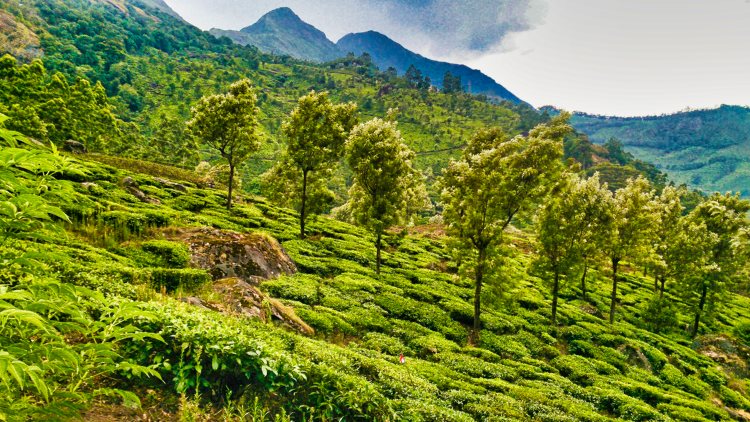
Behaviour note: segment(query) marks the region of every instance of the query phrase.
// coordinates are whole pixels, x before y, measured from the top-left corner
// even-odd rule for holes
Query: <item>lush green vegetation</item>
[[[520,106],[498,105],[461,93],[434,93],[421,81],[378,72],[364,56],[318,66],[265,55],[215,39],[139,2],[1,2],[19,22],[38,31],[45,61],[18,62],[8,56],[2,58],[0,140],[0,420],[133,418],[146,412],[151,419],[214,420],[407,420],[411,421],[526,420],[739,420],[750,411],[747,377],[750,341],[747,259],[750,254],[749,203],[733,195],[695,196],[666,184],[659,171],[628,156],[616,142],[597,147],[571,131],[563,115],[553,119]],[[215,269],[196,262],[198,242],[187,241],[186,233],[212,229],[231,245],[243,232],[278,241],[299,270],[274,278],[241,280],[258,303],[254,314],[226,288],[236,279],[215,280]],[[325,203],[307,218],[265,197],[273,163],[295,161],[299,171],[275,186],[297,185],[310,157],[318,174],[312,191]],[[243,152],[236,162],[242,182],[235,195],[227,194],[229,178],[218,161],[234,159],[209,149],[215,122],[238,118],[232,138]],[[440,203],[414,216],[425,204],[425,190]],[[360,107],[359,126],[351,105],[334,105],[350,100]],[[81,154],[69,138],[98,153]],[[194,117],[204,121],[185,125],[194,104]],[[329,95],[307,93],[318,86],[329,90]],[[226,113],[206,112],[229,102]],[[160,157],[162,165],[133,158]],[[272,138],[281,132],[285,150]],[[233,259],[222,252],[219,267]]]
[[[35,364],[39,352],[15,356],[15,369],[25,381],[17,384],[11,372],[6,372],[3,411],[7,416],[83,411],[94,401],[104,413],[117,404],[131,405],[139,395],[145,408],[193,417],[200,413],[239,419],[261,414],[320,419],[362,415],[381,420],[564,419],[603,420],[614,417],[630,420],[724,420],[742,409],[750,409],[741,365],[745,331],[742,316],[750,303],[742,296],[728,294],[726,305],[706,320],[695,343],[682,327],[691,321],[694,303],[681,297],[679,288],[668,284],[664,295],[670,313],[656,322],[652,281],[629,269],[620,280],[620,313],[614,324],[606,323],[610,283],[604,265],[591,265],[585,301],[577,283],[562,282],[557,327],[549,326],[551,297],[545,283],[526,272],[534,256],[528,252],[530,238],[524,233],[507,234],[513,247],[505,252],[503,290],[485,289],[481,341],[473,346],[467,345],[473,318],[473,283],[459,276],[441,237],[426,231],[385,235],[381,275],[377,277],[372,234],[323,216],[311,221],[305,241],[298,238],[296,213],[275,207],[260,197],[245,197],[227,212],[223,192],[201,188],[184,180],[185,192],[164,184],[162,177],[136,173],[93,162],[62,158],[67,164],[51,175],[49,192],[67,192],[44,200],[59,207],[42,238],[9,237],[2,258],[19,262],[4,267],[4,340],[8,346],[33,330],[51,337],[35,347],[94,349],[107,356],[85,382],[76,383],[76,396],[61,393],[73,387],[66,372],[81,367],[69,359]],[[204,276],[188,272],[184,246],[161,239],[180,226],[207,226],[236,231],[262,231],[279,239],[299,267],[297,274],[263,282],[260,288],[296,311],[317,332],[312,338],[257,320],[223,314],[178,302],[177,298],[189,293],[211,300]],[[28,173],[22,163],[3,167],[20,182],[36,186],[41,177]],[[119,183],[128,176],[160,204],[140,201]],[[159,283],[169,271],[184,271],[161,296]],[[100,315],[92,327],[81,313],[71,321],[72,311]],[[42,149],[20,149],[16,154],[47,155]],[[111,391],[128,400],[95,398]],[[53,286],[54,303],[41,298]],[[183,205],[202,200],[200,210]],[[45,388],[61,392],[47,399]],[[397,363],[401,352],[406,356],[406,364]],[[32,384],[37,370],[39,386]]]
[[[748,166],[746,158],[748,154],[747,142],[750,137],[750,108],[736,106],[722,106],[716,109],[691,111],[669,115],[632,118],[607,117],[581,114],[575,114],[571,121],[577,129],[589,135],[594,142],[603,143],[612,138],[619,139],[633,155],[640,159],[653,163],[677,182],[710,192],[715,191],[724,192],[729,191],[740,192],[744,196],[748,196]]]

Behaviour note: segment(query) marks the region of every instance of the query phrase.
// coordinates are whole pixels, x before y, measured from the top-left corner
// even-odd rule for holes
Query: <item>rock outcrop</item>
[[[294,274],[297,270],[294,263],[280,244],[274,238],[261,234],[243,234],[210,228],[199,228],[180,232],[174,236],[176,240],[181,240],[187,244],[192,254],[192,266],[206,270],[211,274],[214,280],[229,278],[238,278],[248,283],[257,285],[260,279],[268,279],[275,278],[283,274]]]
[[[223,313],[261,319],[267,322],[276,322],[304,334],[314,334],[314,330],[296,315],[293,309],[266,295],[258,287],[263,280],[277,277],[281,275],[295,273],[298,269],[277,240],[262,234],[244,234],[205,227],[201,228],[182,230],[169,236],[171,240],[181,241],[188,245],[191,253],[191,266],[207,270],[215,281],[211,286],[215,299],[205,300],[195,297],[188,297],[181,300],[196,306],[208,308]]]

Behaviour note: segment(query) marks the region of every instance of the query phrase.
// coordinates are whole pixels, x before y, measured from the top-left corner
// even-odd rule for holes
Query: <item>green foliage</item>
[[[695,314],[691,335],[697,335],[704,310],[714,311],[724,302],[723,297],[725,292],[737,285],[738,278],[742,273],[742,266],[736,258],[738,252],[736,239],[738,235],[750,225],[746,214],[750,209],[750,202],[743,200],[737,195],[725,194],[714,194],[694,209],[687,218],[691,223],[703,229],[700,237],[696,237],[697,245],[694,254],[695,270],[680,280],[682,294]]]
[[[658,223],[658,216],[653,212],[654,202],[654,192],[646,179],[640,177],[636,179],[629,179],[625,187],[617,190],[613,196],[608,197],[610,217],[608,224],[598,228],[606,234],[602,237],[601,252],[611,263],[612,275],[612,289],[609,318],[610,323],[614,323],[617,299],[618,275],[618,267],[624,259],[638,260],[648,256],[651,251],[654,225]]]
[[[586,181],[566,175],[563,176],[537,214],[536,228],[539,247],[539,256],[533,264],[536,271],[542,273],[552,288],[552,324],[556,325],[557,306],[559,291],[564,277],[574,275],[573,269],[577,266],[584,264],[587,257],[595,254],[594,246],[601,242],[604,233],[600,229],[609,223],[609,210],[607,206],[610,195],[606,185],[600,185],[598,174]]]
[[[404,144],[395,122],[388,122],[378,118],[354,127],[346,144],[347,161],[353,173],[353,183],[349,190],[350,199],[345,206],[351,214],[354,222],[367,228],[376,236],[376,271],[380,274],[382,239],[383,234],[388,227],[407,221],[416,212],[426,207],[426,194],[421,178],[411,165],[415,154]]]
[[[211,281],[211,276],[205,270],[195,269],[154,268],[150,270],[151,283],[158,288],[164,288],[168,291],[174,291],[178,289],[186,291],[194,291],[203,285]]]
[[[480,328],[480,305],[482,284],[496,276],[502,248],[505,242],[503,233],[519,211],[530,208],[534,202],[545,195],[551,182],[561,167],[562,141],[570,129],[566,122],[567,116],[561,116],[548,125],[541,125],[532,130],[527,137],[518,136],[509,140],[499,128],[477,133],[464,151],[462,161],[454,161],[444,170],[441,183],[444,208],[443,215],[448,225],[448,233],[456,239],[454,247],[457,260],[461,262],[462,274],[472,276],[475,282],[474,329],[476,335]],[[486,273],[488,280],[483,280]]]
[[[67,78],[59,72],[49,75],[41,61],[36,60],[28,64],[19,64],[12,56],[6,55],[0,58],[0,112],[11,118],[0,125],[8,129],[20,131],[43,142],[51,141],[58,145],[70,139],[83,143],[91,151],[118,151],[123,148],[136,147],[120,145],[124,138],[122,131],[126,126],[124,122],[116,118],[102,83],[91,84],[86,78],[79,78],[69,85]]]
[[[282,132],[287,143],[283,158],[265,175],[265,182],[270,188],[270,196],[277,202],[283,205],[291,205],[300,212],[300,236],[304,239],[306,218],[311,214],[319,213],[331,205],[336,195],[328,189],[327,182],[335,172],[336,166],[343,156],[345,142],[349,132],[357,124],[356,105],[352,103],[334,105],[330,100],[327,93],[317,93],[313,91],[299,99],[296,107],[282,126]]]
[[[227,202],[227,209],[231,208],[235,168],[241,164],[260,148],[260,140],[257,117],[259,111],[256,105],[257,98],[248,79],[244,79],[231,85],[227,93],[203,97],[192,109],[192,118],[187,124],[190,132],[208,146],[217,151],[228,164],[230,169],[229,176]]]
[[[644,325],[649,331],[658,332],[668,331],[676,327],[678,322],[677,315],[677,310],[672,300],[661,298],[655,296],[651,300],[647,302],[642,312]]]
[[[603,143],[613,137],[619,139],[627,154],[631,154],[637,158],[654,164],[676,182],[709,192],[716,191],[720,192],[735,191],[747,196],[746,163],[747,135],[750,131],[747,117],[750,110],[746,107],[725,105],[715,109],[689,111],[669,115],[628,118],[575,114],[571,121],[576,129],[587,134],[595,143]]]
[[[439,224],[409,228],[409,233],[385,234],[381,277],[371,267],[376,258],[368,231],[328,218],[310,219],[311,239],[297,240],[294,211],[275,207],[259,196],[245,196],[231,212],[221,209],[222,193],[206,186],[224,182],[214,152],[200,150],[201,172],[112,156],[91,156],[112,166],[73,160],[42,148],[27,149],[24,136],[2,129],[1,200],[17,205],[1,216],[8,239],[0,248],[0,314],[4,323],[0,336],[6,371],[0,391],[0,407],[8,419],[59,419],[81,417],[94,400],[136,402],[135,396],[118,389],[134,388],[168,407],[173,394],[182,393],[184,406],[177,416],[230,414],[235,403],[254,403],[253,418],[265,412],[290,420],[604,420],[729,419],[732,409],[746,408],[747,394],[732,362],[743,362],[740,345],[722,336],[699,338],[694,344],[680,330],[687,318],[683,306],[673,307],[679,328],[654,335],[641,327],[650,305],[652,285],[633,266],[652,268],[669,260],[656,239],[657,254],[632,254],[623,268],[620,321],[610,327],[600,320],[608,296],[596,258],[590,256],[589,295],[581,302],[571,282],[560,292],[560,330],[549,327],[548,290],[526,270],[534,257],[527,211],[534,211],[555,177],[560,157],[580,157],[581,164],[606,155],[600,147],[591,148],[557,120],[532,132],[528,138],[511,138],[549,120],[525,106],[498,105],[470,95],[429,92],[424,77],[412,77],[413,89],[401,78],[374,70],[368,57],[350,57],[324,67],[268,56],[215,39],[141,2],[4,2],[3,10],[38,33],[44,48],[45,75],[0,92],[14,98],[6,113],[26,132],[51,141],[58,127],[54,111],[74,107],[66,96],[43,107],[34,99],[59,90],[53,72],[62,71],[69,90],[81,92],[83,112],[102,117],[106,108],[129,122],[79,128],[89,147],[191,167],[196,160],[191,139],[183,136],[189,105],[245,76],[257,86],[258,123],[273,137],[281,132],[283,119],[302,94],[329,87],[331,102],[359,102],[366,118],[385,116],[389,108],[399,108],[400,132],[415,153],[411,165],[424,173],[428,184],[467,142],[468,134],[493,124],[509,135],[480,137],[468,145],[465,162],[493,154],[505,176],[489,177],[486,186],[507,194],[536,186],[512,219],[520,231],[502,234],[498,224],[490,228],[500,236],[493,282],[504,280],[502,296],[484,290],[483,335],[473,347],[464,346],[473,315],[472,253],[457,254],[461,261],[452,261]],[[270,304],[282,302],[317,330],[305,336],[280,326],[290,321],[266,321],[179,304],[170,298],[209,280],[205,272],[186,268],[185,246],[160,240],[186,227],[206,226],[243,232],[262,231],[280,240],[301,272],[259,283]],[[716,200],[717,205],[697,207],[679,244],[692,245],[687,239],[722,241],[732,252],[693,260],[696,278],[745,256],[743,212],[729,212],[732,200]],[[730,332],[743,321],[748,299],[730,292],[744,269],[736,266],[708,309],[714,317],[704,329]],[[261,189],[255,177],[270,168],[269,160],[259,158],[237,169],[247,192]],[[625,187],[625,175],[652,171],[631,160],[626,167],[605,164],[589,168],[610,171]],[[664,292],[667,303],[677,303],[677,293],[688,292],[686,305],[697,303],[693,284]],[[213,289],[196,289],[202,301],[212,307],[226,298]],[[346,168],[323,182],[330,191],[351,175]],[[276,157],[280,146],[270,142],[260,146],[259,157]],[[123,181],[128,176],[148,198],[144,203]],[[5,67],[38,75],[38,63]],[[722,219],[739,226],[735,236],[719,229]],[[73,89],[80,77],[100,81],[110,100],[94,82]],[[153,279],[169,285],[166,297],[154,292]],[[467,189],[463,198],[468,202],[483,196]],[[405,364],[397,363],[400,352],[408,356]]]

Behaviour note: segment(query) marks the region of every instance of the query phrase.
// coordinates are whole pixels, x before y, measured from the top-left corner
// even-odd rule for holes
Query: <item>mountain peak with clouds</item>
[[[287,55],[299,59],[317,62],[324,62],[343,56],[336,45],[326,37],[324,33],[301,19],[293,10],[287,7],[280,7],[269,12],[262,16],[257,22],[238,31],[211,29],[210,33],[218,37],[227,36],[235,42],[244,45],[253,45],[266,52],[279,55]]]

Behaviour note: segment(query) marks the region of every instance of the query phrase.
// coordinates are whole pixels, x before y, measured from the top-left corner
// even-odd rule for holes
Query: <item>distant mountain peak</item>
[[[334,43],[328,39],[324,33],[313,26],[305,22],[291,9],[287,7],[282,7],[270,11],[261,17],[257,22],[238,31],[230,31],[215,29],[209,31],[216,36],[226,36],[237,43],[245,45],[253,45],[268,53],[291,56],[299,59],[323,62],[335,59],[343,55]]]
[[[275,22],[287,24],[287,25],[302,26],[313,28],[319,32],[315,27],[305,22],[291,9],[287,7],[281,7],[272,10],[263,15],[256,23],[255,23],[240,30],[243,32],[257,32],[257,28],[260,26],[266,25],[270,22]]]

